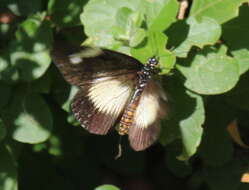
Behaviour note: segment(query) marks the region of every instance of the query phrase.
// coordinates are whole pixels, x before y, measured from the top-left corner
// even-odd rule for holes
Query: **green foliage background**
[[[145,189],[234,190],[244,190],[249,188],[248,184],[240,182],[242,174],[249,170],[249,157],[248,150],[233,143],[227,131],[228,124],[236,119],[244,142],[249,144],[249,36],[249,11],[248,0],[201,0],[191,1],[185,20],[176,20],[180,3],[175,0],[159,0],[155,1],[135,0],[118,1],[114,0],[36,0],[32,1],[2,0],[0,4],[0,142],[0,190],[56,189],[65,190],[71,189],[122,190]],[[113,160],[117,150],[118,135],[113,131],[105,137],[91,135],[81,128],[71,115],[70,102],[77,89],[67,84],[51,61],[50,51],[53,46],[53,39],[58,36],[79,45],[83,42],[87,45],[93,45],[111,49],[131,55],[144,63],[153,55],[159,56],[163,86],[168,94],[171,108],[169,118],[162,123],[162,132],[158,143],[144,152],[133,152],[125,141],[123,157],[118,160]],[[3,13],[14,16],[9,22],[2,21]]]

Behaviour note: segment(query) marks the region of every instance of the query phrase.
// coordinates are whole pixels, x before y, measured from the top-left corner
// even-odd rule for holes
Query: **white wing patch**
[[[128,77],[123,76],[125,77],[119,77],[118,79],[114,78],[109,79],[101,81],[98,81],[98,79],[96,79],[96,83],[93,83],[90,88],[89,91],[88,95],[90,100],[94,103],[94,106],[96,106],[100,112],[112,115],[118,116],[124,108],[129,100],[134,88],[134,81],[129,80]]]
[[[84,61],[82,60],[85,58],[89,58],[98,56],[104,52],[99,48],[86,48],[88,49],[84,49],[84,50],[77,53],[72,54],[68,56],[71,63],[74,64],[78,64]]]
[[[142,94],[139,104],[135,113],[135,118],[134,122],[136,127],[145,128],[146,128],[155,123],[155,121],[164,117],[166,113],[165,110],[165,106],[166,105],[162,104],[162,100],[166,100],[166,96],[164,92],[165,91],[162,91],[159,85],[153,81],[150,81]]]

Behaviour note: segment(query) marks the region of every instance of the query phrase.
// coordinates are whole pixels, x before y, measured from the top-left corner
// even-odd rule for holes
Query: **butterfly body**
[[[131,126],[133,122],[136,110],[140,100],[142,94],[148,82],[155,73],[155,67],[158,63],[158,61],[153,57],[148,60],[148,64],[143,67],[142,70],[137,73],[138,75],[138,79],[134,94],[131,99],[128,105],[127,105],[122,117],[120,123],[119,131],[118,131],[120,135],[123,135],[128,134],[129,129]]]
[[[161,119],[165,117],[166,113],[167,99],[164,92],[158,83],[152,77],[157,73],[156,66],[159,62],[154,57],[149,59],[145,66],[132,57],[119,53],[113,51],[96,48],[85,47],[77,48],[62,44],[55,44],[54,49],[52,52],[53,61],[59,69],[66,80],[73,85],[77,85],[80,89],[74,98],[72,105],[72,110],[75,117],[85,129],[94,134],[105,135],[115,124],[120,123],[118,131],[120,135],[128,134],[131,147],[137,151],[145,149],[155,142],[158,136],[160,129],[159,124]]]

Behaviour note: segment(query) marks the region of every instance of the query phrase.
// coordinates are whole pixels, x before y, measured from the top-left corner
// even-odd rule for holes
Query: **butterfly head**
[[[153,68],[157,65],[158,65],[159,62],[158,59],[154,56],[150,58],[149,57],[147,65],[152,68]]]

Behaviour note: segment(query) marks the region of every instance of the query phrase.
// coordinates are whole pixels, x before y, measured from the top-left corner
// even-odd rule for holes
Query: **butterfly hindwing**
[[[151,80],[147,85],[143,92],[138,106],[134,116],[134,120],[131,127],[129,129],[129,139],[131,147],[138,152],[147,148],[155,142],[159,134],[160,130],[160,120],[166,116],[166,104],[167,100],[166,96],[159,85],[155,81]]]

